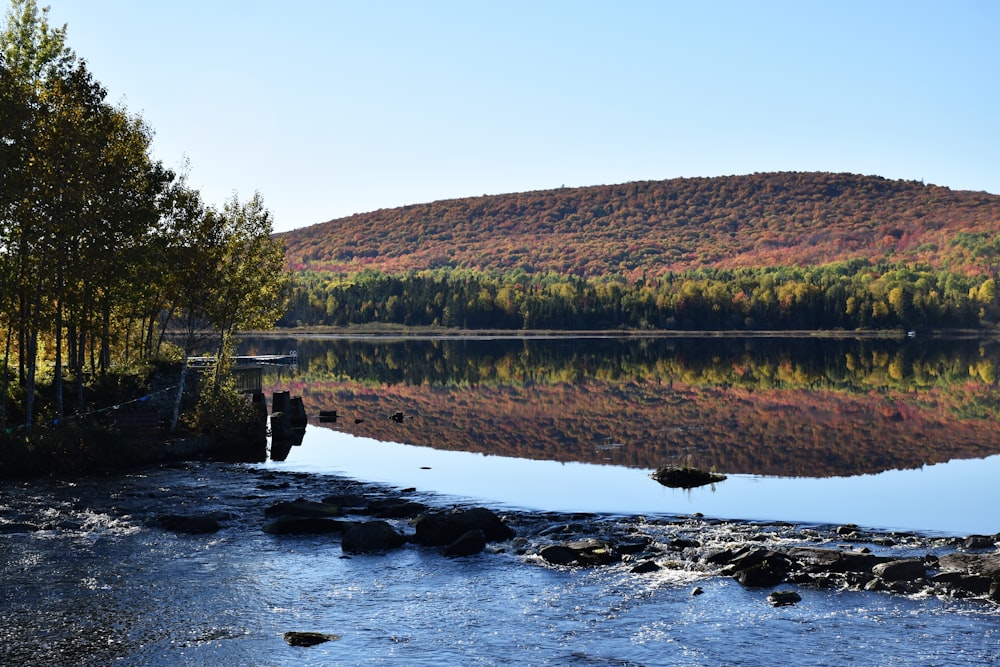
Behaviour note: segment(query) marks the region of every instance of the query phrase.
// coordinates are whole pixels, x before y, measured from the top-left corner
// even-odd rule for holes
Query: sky
[[[1000,6],[995,0],[651,0],[170,0],[39,0],[55,26],[67,25],[68,44],[108,90],[108,101],[141,116],[154,131],[153,156],[178,172],[187,164],[188,182],[217,208],[235,194],[245,201],[259,191],[280,232],[362,212],[459,197],[648,180],[783,171],[851,172],[931,183],[957,189],[1000,193]]]

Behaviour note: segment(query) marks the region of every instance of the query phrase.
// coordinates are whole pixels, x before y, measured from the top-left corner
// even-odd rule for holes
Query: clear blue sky
[[[218,207],[235,191],[244,199],[260,190],[280,232],[359,212],[456,197],[644,180],[790,170],[845,171],[1000,193],[1000,2],[961,0],[736,0],[633,1],[539,0],[170,0],[39,0],[55,25],[67,24],[69,45],[109,90],[109,100],[142,115],[155,131],[154,154],[174,169],[190,159],[190,183]]]

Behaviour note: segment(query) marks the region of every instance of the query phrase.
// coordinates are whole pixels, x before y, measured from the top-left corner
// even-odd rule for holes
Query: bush
[[[248,396],[239,390],[233,378],[227,377],[215,382],[207,382],[203,384],[198,400],[193,409],[182,417],[183,423],[195,433],[223,437],[229,434],[239,433],[257,423],[257,412]]]

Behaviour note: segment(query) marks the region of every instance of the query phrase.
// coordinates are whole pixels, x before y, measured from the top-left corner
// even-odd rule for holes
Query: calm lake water
[[[683,520],[689,516],[802,522],[816,545],[836,546],[838,540],[808,526],[851,522],[875,528],[903,528],[929,534],[860,546],[901,558],[933,553],[948,541],[939,534],[996,533],[996,345],[981,342],[613,339],[575,340],[272,340],[246,341],[242,353],[298,352],[299,366],[269,371],[268,388],[302,396],[311,417],[302,444],[271,453],[284,460],[250,465],[207,463],[165,466],[102,477],[0,484],[0,664],[5,665],[671,665],[732,665],[992,665],[1000,662],[1000,612],[992,603],[799,587],[801,603],[776,609],[765,602],[769,590],[745,589],[732,579],[684,567],[637,575],[628,563],[581,569],[551,567],[509,543],[468,558],[444,558],[438,550],[409,546],[391,553],[347,556],[336,537],[266,535],[264,509],[276,501],[349,492],[392,493],[409,486],[411,498],[443,509],[468,502],[506,510],[519,539],[546,540],[552,528],[574,527],[585,534],[642,534],[665,546],[679,526],[739,546],[758,539],[761,525]],[[666,463],[687,463],[728,474],[724,482],[687,492],[662,487],[648,477],[650,470]],[[209,514],[225,517],[221,532],[182,536],[155,527],[150,520],[161,514]],[[290,630],[332,633],[339,639],[311,648],[288,647],[281,636]],[[338,412],[337,422],[319,421],[320,410]]]
[[[329,473],[479,500],[504,507],[623,514],[701,514],[722,519],[776,520],[824,524],[853,523],[876,529],[959,535],[1000,532],[994,508],[1000,506],[1000,394],[996,382],[1000,361],[1000,344],[980,341],[716,338],[468,339],[417,340],[298,339],[246,342],[244,353],[298,353],[298,367],[269,372],[269,388],[302,396],[312,420],[302,445],[272,465],[277,469]],[[666,464],[692,465],[728,475],[720,484],[686,491],[665,488],[648,477],[651,470]],[[320,423],[319,411],[337,411],[338,421]]]

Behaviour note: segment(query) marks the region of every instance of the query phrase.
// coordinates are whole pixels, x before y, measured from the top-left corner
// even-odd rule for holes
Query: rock
[[[213,515],[192,516],[178,515],[161,515],[154,520],[154,525],[172,532],[187,534],[203,534],[214,533],[221,529],[221,525],[217,516]]]
[[[680,551],[689,548],[697,548],[701,546],[700,541],[682,538],[677,538],[670,541],[667,545],[671,550]]]
[[[539,551],[539,555],[550,564],[557,565],[572,565],[576,564],[576,552],[566,546],[557,544],[544,547]]]
[[[703,588],[699,586],[695,586],[697,587],[694,587],[691,593],[692,596],[699,596],[703,594],[704,592]]]
[[[487,543],[486,536],[482,530],[477,529],[468,531],[446,547],[444,553],[445,556],[467,556],[477,554],[483,551]]]
[[[327,634],[315,632],[286,632],[283,636],[285,641],[291,646],[302,647],[310,647],[326,642],[339,640],[340,636],[333,634]]]
[[[376,500],[368,504],[367,512],[373,516],[380,518],[412,518],[417,516],[428,510],[427,506],[421,503],[395,498],[390,499]]]
[[[983,575],[1000,580],[1000,553],[984,554],[951,553],[943,555],[939,558],[939,566],[942,571],[956,571],[971,574]]]
[[[722,481],[726,479],[725,475],[718,474],[693,468],[671,465],[656,469],[650,476],[662,485],[672,488],[690,489]]]
[[[787,590],[789,591],[777,591],[773,592],[767,596],[767,601],[773,606],[777,607],[793,605],[801,601],[801,596],[798,592]]]
[[[331,505],[339,507],[343,509],[355,509],[364,508],[369,505],[368,499],[362,495],[354,493],[344,493],[327,496],[322,499],[322,504]]]
[[[734,579],[747,588],[765,588],[777,585],[784,581],[787,571],[773,563],[763,562],[737,571],[733,575]]]
[[[968,575],[954,571],[938,573],[930,579],[938,592],[961,598],[988,596],[994,581],[991,577],[980,575]]]
[[[399,548],[405,543],[406,539],[404,535],[399,532],[388,523],[381,520],[377,520],[354,524],[346,530],[343,536],[342,548],[345,553],[359,553],[383,551]]]
[[[994,580],[991,585],[987,596],[989,600],[995,602],[1000,603],[1000,582]]]
[[[844,573],[849,572],[870,572],[876,564],[889,560],[869,553],[863,553],[856,551],[846,551],[814,547],[796,547],[788,550],[788,554],[791,558],[800,562],[804,570],[811,573],[830,572]]]
[[[761,547],[753,546],[739,548],[729,560],[723,572],[731,575],[741,584],[748,587],[768,587],[776,585],[784,580],[792,565],[791,559],[784,554]]]
[[[274,535],[292,535],[325,534],[345,531],[348,524],[344,522],[328,518],[314,517],[281,516],[276,519],[264,525],[263,532]]]
[[[659,565],[652,560],[645,560],[634,566],[631,570],[632,573],[641,574],[658,571],[661,569]]]
[[[288,516],[293,517],[323,517],[338,516],[342,514],[341,507],[323,502],[318,502],[300,499],[293,501],[286,501],[276,503],[265,510],[265,516],[270,517]]]
[[[493,512],[484,508],[475,508],[451,513],[431,513],[422,515],[415,523],[414,542],[426,546],[445,546],[453,542],[470,530],[482,530],[488,542],[505,541],[514,537],[514,532]]]
[[[910,581],[925,577],[926,573],[926,568],[922,560],[914,559],[900,559],[878,564],[872,568],[872,572],[878,577],[887,582]]]
[[[547,546],[540,550],[539,555],[549,563],[557,565],[588,566],[606,565],[621,560],[618,554],[608,543],[593,539],[585,539],[565,543]]]
[[[705,563],[713,565],[724,565],[730,563],[734,557],[734,552],[730,549],[723,549],[725,550],[716,551],[709,553],[704,559]]]
[[[962,548],[966,550],[978,550],[993,549],[996,542],[996,536],[975,535],[971,535],[966,537],[962,544]]]
[[[738,570],[747,568],[767,562],[774,566],[787,571],[789,568],[790,560],[786,555],[761,547],[746,547],[735,552],[733,557],[729,562],[729,566]]]
[[[25,522],[11,522],[9,523],[0,524],[0,534],[6,534],[29,533],[36,532],[40,530],[39,526]]]
[[[619,553],[633,555],[641,552],[648,548],[651,541],[648,537],[641,540],[617,544],[616,548]]]

